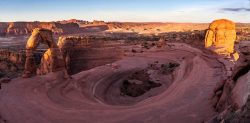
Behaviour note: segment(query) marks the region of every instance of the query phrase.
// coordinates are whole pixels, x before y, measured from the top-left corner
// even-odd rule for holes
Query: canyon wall
[[[207,23],[140,23],[118,22],[108,22],[98,21],[90,22],[72,19],[73,20],[68,20],[53,22],[0,22],[0,36],[9,35],[23,35],[30,34],[33,29],[36,28],[45,28],[51,30],[56,34],[75,34],[79,33],[104,32],[119,32],[126,33],[149,34],[157,34],[169,32],[185,32],[206,30],[209,26],[209,24]],[[248,34],[249,36],[249,24],[241,23],[237,23],[236,26],[237,33],[239,34],[239,40],[243,40],[247,38],[247,37],[240,35],[243,34]]]
[[[26,59],[25,55],[25,51],[24,50],[6,49],[0,49],[0,78],[4,77],[15,78],[21,75],[24,69],[25,59]],[[40,64],[41,58],[44,51],[42,50],[37,50],[34,54],[35,60],[37,67]]]
[[[0,57],[2,60],[5,59],[11,62],[16,64],[20,64],[24,63],[25,59],[25,55],[24,52],[20,51],[16,51],[4,49],[1,49],[0,52]]]
[[[55,33],[53,34],[65,34],[80,33],[81,31],[81,29],[77,23],[66,23],[64,24],[56,22],[11,22],[9,23],[0,23],[0,35],[4,36],[7,35],[26,35],[31,33],[33,29],[38,28],[43,28],[51,30]]]
[[[102,38],[90,37],[60,37],[58,43],[59,48],[62,50],[64,58],[66,63],[66,67],[69,74],[75,74],[84,70],[86,70],[99,66],[114,62],[115,61],[121,59],[122,55],[122,50],[117,47],[109,43],[108,43],[107,39]]]

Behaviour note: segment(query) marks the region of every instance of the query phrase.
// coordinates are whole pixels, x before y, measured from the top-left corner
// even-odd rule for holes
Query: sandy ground
[[[158,49],[152,49],[147,52],[135,54],[134,56],[128,56],[117,62],[107,65],[102,66],[86,71],[74,75],[72,80],[66,80],[60,79],[60,73],[54,73],[44,76],[39,76],[28,79],[17,78],[8,84],[4,84],[0,93],[0,115],[9,123],[99,123],[182,123],[186,122],[191,123],[200,123],[212,117],[215,113],[212,108],[210,99],[217,82],[221,82],[226,71],[223,64],[217,60],[214,56],[205,54],[201,51],[183,44],[173,44],[172,48]],[[140,97],[133,98],[119,94],[119,87],[124,79],[132,72],[143,69],[147,69],[148,64],[154,63],[156,61],[163,63],[173,61],[181,64],[172,74],[172,79],[164,81],[164,77],[160,82],[162,86],[158,88],[153,88]]]

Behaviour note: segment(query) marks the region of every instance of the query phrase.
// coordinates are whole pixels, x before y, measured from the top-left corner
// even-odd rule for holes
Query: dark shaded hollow
[[[121,87],[120,86],[121,95],[125,95],[133,97],[137,97],[140,96],[154,88],[162,86],[161,85],[160,83],[156,83],[153,81],[151,81],[149,75],[146,70],[142,70],[137,72],[136,72],[132,74],[129,78],[129,79],[124,80]]]
[[[144,84],[140,84],[132,83],[128,80],[124,80],[123,85],[120,89],[122,94],[125,95],[133,97],[137,97],[140,96],[149,91],[153,88],[160,87],[161,85],[160,83],[156,83],[152,81],[147,81],[142,83]]]
[[[233,79],[235,82],[242,76],[248,73],[250,69],[250,63],[248,64],[237,72],[233,78]]]

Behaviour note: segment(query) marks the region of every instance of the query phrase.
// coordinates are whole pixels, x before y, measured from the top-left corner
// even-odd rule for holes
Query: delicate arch
[[[54,42],[53,38],[53,34],[51,30],[44,29],[40,28],[37,28],[33,30],[32,34],[29,38],[26,45],[26,55],[25,70],[23,76],[25,78],[29,77],[37,73],[40,74],[45,74],[51,72],[53,72],[60,69],[57,68],[63,68],[65,67],[63,58],[59,49],[58,48],[57,44]],[[45,52],[41,60],[41,63],[39,68],[36,66],[35,61],[34,55],[35,51],[39,45],[40,43],[47,45],[48,45],[49,49]]]

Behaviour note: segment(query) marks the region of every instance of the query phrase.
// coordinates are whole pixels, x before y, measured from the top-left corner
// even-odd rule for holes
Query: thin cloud
[[[220,10],[225,11],[238,12],[245,11],[250,12],[250,8],[224,8]],[[249,0],[249,1],[250,1],[250,0]]]
[[[234,7],[223,8],[219,10],[223,11],[236,12],[245,12],[243,11],[248,12],[250,12],[250,7],[246,6],[244,8],[243,6],[241,7],[232,8]],[[247,3],[244,4],[248,4],[250,6],[250,0],[247,0]]]

